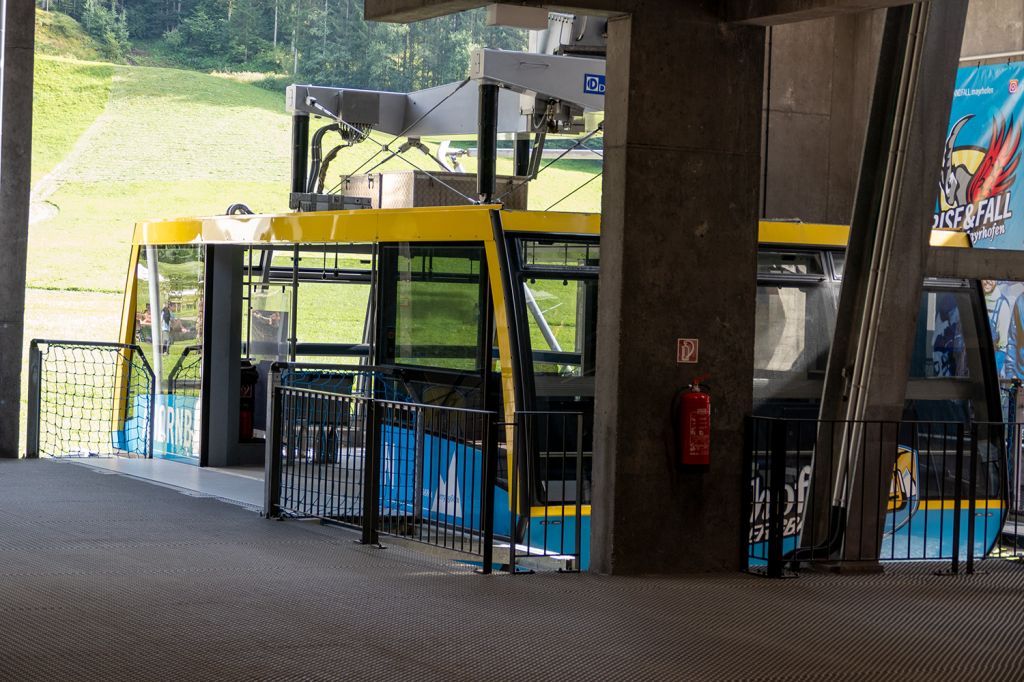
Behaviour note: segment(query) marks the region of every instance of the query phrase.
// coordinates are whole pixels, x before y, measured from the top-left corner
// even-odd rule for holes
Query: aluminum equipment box
[[[349,177],[339,189],[340,193],[348,197],[360,197],[369,198],[373,208],[414,208],[419,207],[468,205],[477,195],[476,175],[464,173],[408,171],[398,171],[355,176]],[[498,176],[495,198],[503,197],[500,202],[507,208],[517,210],[526,210],[528,185],[524,177]]]

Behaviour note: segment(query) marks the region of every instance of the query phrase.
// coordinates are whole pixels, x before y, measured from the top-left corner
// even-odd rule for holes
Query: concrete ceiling
[[[718,14],[724,21],[760,24],[778,24],[881,8],[909,3],[905,0],[660,0],[668,5],[686,2],[696,9]],[[487,0],[365,0],[365,17],[372,20],[405,23],[449,14],[488,5]],[[633,12],[639,7],[656,11],[659,3],[645,2],[641,0],[567,0],[563,2],[540,0],[518,0],[515,4],[545,7],[551,9],[596,14],[624,14]]]

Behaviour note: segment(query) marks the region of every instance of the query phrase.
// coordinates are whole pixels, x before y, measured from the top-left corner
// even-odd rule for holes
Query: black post
[[[478,132],[477,148],[478,152],[477,190],[481,203],[489,203],[493,200],[496,189],[497,131],[498,117],[498,105],[499,89],[497,85],[489,83],[482,83],[479,87]]]
[[[26,458],[39,458],[39,429],[41,405],[41,353],[37,340],[33,339],[30,344],[28,390],[28,410],[26,444]]]
[[[302,193],[306,191],[306,179],[308,168],[309,122],[309,116],[304,114],[294,114],[292,118],[292,128],[291,191],[295,193]]]
[[[517,135],[514,148],[514,175],[521,177],[529,175],[530,171],[530,154],[531,142],[529,138],[529,133],[525,135]]]
[[[518,514],[521,502],[518,488],[520,475],[519,468],[519,459],[522,455],[523,441],[521,434],[521,419],[525,416],[521,413],[516,413],[513,418],[512,427],[512,443],[513,448],[511,466],[508,472],[510,528],[509,558],[508,565],[510,574],[516,575],[516,557],[518,534]],[[525,512],[529,514],[528,507]]]
[[[368,400],[364,411],[366,418],[364,467],[363,476],[363,511],[361,544],[377,544],[378,492],[378,476],[380,456],[380,414],[377,400]]]
[[[495,496],[495,492],[497,473],[497,426],[494,422],[493,415],[489,413],[481,416],[485,423],[485,444],[483,456],[483,469],[482,476],[483,482],[481,520],[483,528],[482,571],[483,575],[492,573],[493,560]]]
[[[1020,475],[1019,468],[1021,464],[1021,459],[1020,455],[1021,449],[1020,431],[1016,423],[1017,405],[1021,383],[1020,379],[1015,377],[1011,381],[1011,386],[1009,390],[1009,398],[1007,420],[1008,427],[1007,452],[1007,458],[1010,462],[1009,470],[1013,473],[1007,478],[1010,489],[1007,499],[1010,505],[1010,511],[1017,512],[1022,506],[1019,501],[1020,489]],[[1016,547],[1016,534],[1014,534]]]
[[[159,397],[156,392],[157,385],[154,370],[147,366],[149,377],[149,391],[150,403],[149,420],[147,432],[147,458],[153,459],[155,454],[155,428],[157,413],[157,401]],[[142,352],[140,348],[139,352]]]
[[[581,528],[582,522],[583,487],[583,421],[584,417],[582,413],[576,415],[577,424],[576,435],[576,489],[575,500],[576,504],[575,513],[575,541],[576,569],[582,572],[582,532]]]
[[[270,380],[267,387],[270,392],[268,404],[266,444],[265,453],[265,494],[264,515],[267,519],[278,516],[280,507],[282,467],[281,456],[281,440],[283,415],[282,406],[282,389],[276,385],[278,370],[276,363],[270,373]]]
[[[963,473],[964,437],[964,424],[957,424],[957,434],[955,464],[954,492],[953,539],[951,571],[956,575],[959,571],[961,516]]]
[[[971,424],[971,456],[968,497],[968,508],[967,551],[966,574],[973,574],[974,568],[975,513],[976,509],[978,462],[979,457],[978,436],[978,424]]]
[[[751,482],[755,477],[754,466],[754,435],[755,421],[753,416],[748,414],[745,418],[744,439],[744,470],[751,478],[744,478],[740,492],[741,506],[741,517],[739,541],[741,570],[749,572],[749,563],[751,551],[750,544],[751,528],[753,516],[753,494]]]
[[[768,577],[781,578],[783,574],[783,541],[784,521],[783,516],[786,504],[785,482],[786,458],[786,422],[781,420],[771,422],[771,439],[768,492],[769,496],[769,519],[768,562],[767,571]]]

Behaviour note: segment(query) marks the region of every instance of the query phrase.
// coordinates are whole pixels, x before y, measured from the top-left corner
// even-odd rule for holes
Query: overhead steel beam
[[[1024,281],[1024,251],[996,249],[969,249],[952,247],[932,246],[928,253],[926,268],[926,275],[934,277],[965,279],[984,279],[1018,281]]]

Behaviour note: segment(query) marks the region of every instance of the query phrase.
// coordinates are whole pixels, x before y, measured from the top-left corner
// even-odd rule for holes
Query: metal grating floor
[[[333,679],[499,680],[570,679],[1019,679],[1024,676],[1024,564],[990,563],[976,577],[935,576],[923,568],[894,570],[883,576],[806,575],[796,580],[771,581],[738,574],[682,578],[613,578],[583,575],[477,576],[467,567],[396,545],[385,550],[353,544],[355,533],[301,522],[271,522],[243,508],[95,469],[52,461],[0,461],[0,680],[121,679],[310,680]]]

